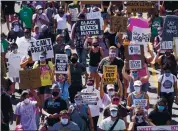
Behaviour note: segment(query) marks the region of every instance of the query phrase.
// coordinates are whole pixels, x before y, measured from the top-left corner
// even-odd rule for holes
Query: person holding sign
[[[33,66],[33,69],[35,69],[39,67],[40,68],[41,78],[41,83],[42,87],[39,88],[40,98],[40,99],[43,104],[44,100],[44,95],[47,90],[49,90],[49,86],[51,86],[53,81],[54,81],[54,74],[53,76],[54,70],[53,65],[51,61],[47,61],[46,58],[46,53],[44,52],[43,51],[39,57],[40,60],[35,62]]]

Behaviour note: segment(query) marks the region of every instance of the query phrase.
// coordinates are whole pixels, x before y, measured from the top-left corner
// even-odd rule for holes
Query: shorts
[[[89,66],[89,72],[92,73],[96,73],[98,68],[97,66]]]
[[[38,89],[39,94],[50,94],[51,92],[50,87],[52,86],[43,86],[39,88]]]

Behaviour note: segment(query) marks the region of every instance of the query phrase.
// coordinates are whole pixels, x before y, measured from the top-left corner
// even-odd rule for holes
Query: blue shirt
[[[69,96],[69,92],[68,89],[70,85],[67,80],[62,83],[57,82],[58,86],[59,84],[60,90],[61,92],[60,97],[65,100],[68,100]]]

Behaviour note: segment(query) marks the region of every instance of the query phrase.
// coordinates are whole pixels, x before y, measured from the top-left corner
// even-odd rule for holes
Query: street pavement
[[[150,82],[150,86],[148,92],[148,93],[150,100],[150,107],[151,107],[148,111],[149,113],[152,109],[153,111],[153,106],[156,104],[157,100],[157,95],[156,93],[158,81],[158,77],[160,72],[157,70],[155,70],[153,66],[151,67],[149,67],[149,71],[151,74],[149,81]],[[171,125],[177,125],[178,123],[178,104],[177,106],[174,102],[173,107],[173,113]],[[15,111],[16,104],[19,102],[20,96],[17,92],[16,94],[15,92],[16,98],[15,100],[12,100],[13,106],[13,110]],[[4,32],[6,35],[8,32],[6,24],[1,24],[1,32]],[[15,117],[14,115],[14,120],[12,125],[10,125],[10,129],[13,130],[15,129]],[[15,10],[16,10],[17,13],[19,9],[19,5],[16,4]],[[16,89],[18,89],[18,85],[16,83]],[[146,14],[143,15],[146,16]]]

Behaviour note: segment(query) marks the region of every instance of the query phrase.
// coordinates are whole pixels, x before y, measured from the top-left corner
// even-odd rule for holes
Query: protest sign
[[[105,65],[104,67],[103,65],[103,69],[104,83],[107,84],[113,84],[117,82],[117,66],[115,65]]]
[[[55,59],[56,69],[56,73],[63,74],[67,74],[68,59],[68,58],[67,54],[56,54]]]
[[[92,35],[100,35],[101,33],[100,23],[99,19],[94,19],[90,20],[81,20],[79,21],[80,33],[81,36]]]
[[[77,16],[78,18],[78,12],[79,14],[78,8],[72,8],[74,9],[69,8],[69,12],[71,13],[71,21],[77,21],[78,20]]]
[[[24,89],[28,89],[37,88],[41,87],[40,70],[38,67],[37,69],[25,70],[21,70],[19,71],[20,79],[19,88]]]
[[[137,126],[137,131],[177,131],[178,129],[178,125],[169,125],[165,126]]]
[[[96,105],[98,100],[97,95],[96,93],[77,93],[82,96],[82,103],[85,104],[92,105]]]
[[[133,26],[139,27],[142,28],[149,28],[149,25],[148,20],[141,18],[129,18],[129,21],[128,30],[131,31],[133,30]]]
[[[163,53],[167,50],[172,50],[173,48],[173,42],[171,41],[162,41],[164,42],[160,42],[160,45],[161,53]]]
[[[147,106],[147,99],[134,99],[134,106],[137,107],[138,106],[144,108]]]
[[[48,38],[44,39],[37,40],[34,42],[30,42],[31,44],[31,50],[32,56],[32,60],[35,61],[39,60],[39,57],[42,52],[46,51],[47,53],[47,54],[46,58],[53,58],[54,56],[53,49],[52,45],[51,38]]]
[[[10,54],[8,60],[9,66],[8,67],[9,71],[8,69],[9,73],[9,77],[19,77],[20,64],[21,60],[21,55],[19,54]]]
[[[178,37],[175,37],[173,38],[174,42],[174,51],[177,58],[178,58]]]
[[[143,67],[144,63],[144,46],[142,45],[132,44],[134,45],[124,45],[125,52],[124,56],[125,54],[126,62],[126,69],[141,69]]]
[[[173,42],[173,38],[178,36],[178,16],[171,15],[167,15],[169,16],[166,16],[163,28],[163,34],[162,32],[163,38],[162,36],[163,39],[163,43],[164,41],[169,42],[167,41]]]
[[[114,32],[127,32],[127,28],[128,18],[127,17],[117,16],[112,16],[111,19],[111,31]]]
[[[151,9],[149,8],[152,8],[152,2],[148,2],[144,1],[145,2],[141,1],[143,2],[139,1],[140,2],[133,1],[135,2],[130,1],[128,2],[127,3],[127,12],[131,12],[129,13],[134,12],[147,12]]]
[[[101,16],[101,12],[99,11],[95,12],[86,13],[87,20],[88,19],[99,19]]]
[[[132,37],[132,41],[136,43],[136,44],[140,44],[147,45],[149,43],[151,35],[151,29],[149,28],[142,28],[134,26],[133,25]]]

